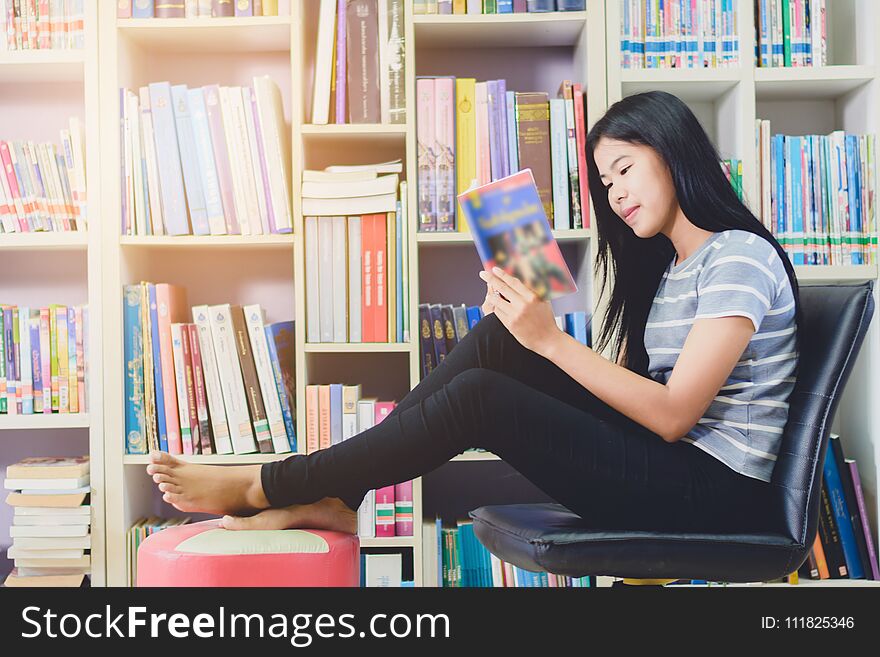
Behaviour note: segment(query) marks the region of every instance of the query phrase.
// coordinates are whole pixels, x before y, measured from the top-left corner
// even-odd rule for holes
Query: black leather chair
[[[807,286],[800,288],[803,316],[800,373],[790,401],[790,414],[771,482],[777,494],[778,529],[772,533],[718,534],[588,529],[578,515],[558,504],[521,504],[485,506],[470,512],[476,536],[487,549],[501,559],[527,570],[579,577],[588,575],[675,580],[686,579],[732,582],[760,582],[783,577],[798,569],[807,557],[817,532],[822,473],[831,422],[873,314],[872,282],[862,284]]]

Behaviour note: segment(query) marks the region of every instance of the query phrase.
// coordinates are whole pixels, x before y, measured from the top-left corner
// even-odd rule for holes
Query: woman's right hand
[[[487,283],[487,290],[485,298],[481,308],[484,316],[494,313],[495,303],[498,298]]]

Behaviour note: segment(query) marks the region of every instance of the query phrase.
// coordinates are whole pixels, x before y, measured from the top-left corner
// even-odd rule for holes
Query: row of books
[[[480,306],[421,303],[418,308],[421,343],[421,372],[422,378],[426,377],[451,351],[484,316]],[[591,332],[585,311],[577,311],[554,317],[557,324],[560,329],[573,337],[586,346],[592,346]]]
[[[406,536],[413,536],[413,511],[412,480],[368,491],[358,511],[358,535],[362,538]]]
[[[253,87],[211,85],[190,89],[186,85],[155,82],[134,91],[120,88],[121,202],[122,235],[202,235],[291,233],[292,225],[290,202],[290,141],[278,85],[265,75],[253,78]]]
[[[189,323],[186,290],[176,285],[146,282],[124,288],[125,425],[127,454],[137,454],[158,450],[179,454],[285,453],[296,451],[294,321],[265,324],[262,308],[256,304],[242,307],[228,304],[193,306]]]
[[[137,560],[139,547],[147,537],[164,529],[189,523],[190,517],[176,518],[169,518],[150,517],[140,519],[129,528],[126,539],[126,553],[128,585],[135,586],[137,581]]]
[[[585,0],[414,0],[414,14],[491,14],[532,13],[541,13],[557,11],[583,11],[585,7]]]
[[[557,229],[573,229],[589,227],[589,198],[585,154],[585,97],[580,84],[562,81],[556,98],[550,99],[546,93],[509,92],[504,79],[477,82],[473,78],[419,77],[416,82],[417,113],[419,232],[468,231],[469,227],[459,217],[456,196],[468,189],[501,179],[523,169],[531,168],[544,210],[551,227]]]
[[[225,17],[278,16],[278,0],[160,0],[117,0],[117,18],[192,18]]]
[[[826,0],[757,0],[755,4],[756,48],[756,64],[761,67],[783,67],[825,66],[827,62],[827,29]]]
[[[47,586],[79,587],[90,572],[90,542],[91,508],[86,500],[90,491],[90,462],[88,456],[74,457],[29,457],[7,467],[4,487],[11,491],[5,501],[14,508],[13,523],[9,530],[12,543],[7,552],[15,567],[4,583],[8,587]]]
[[[409,289],[406,216],[404,204],[399,204],[399,211],[359,216],[305,217],[305,247],[307,315],[307,341],[331,343],[408,342],[409,338]]]
[[[589,576],[578,578],[541,572],[531,572],[504,561],[488,551],[476,538],[471,521],[456,521],[455,527],[443,527],[441,518],[437,517],[432,521],[423,521],[424,579],[426,586],[449,587],[595,587],[595,580]]]
[[[69,127],[60,131],[61,142],[60,146],[50,142],[18,141],[0,141],[0,227],[0,233],[47,231],[84,231],[86,227],[87,207],[84,138],[81,122],[76,116],[69,119]]]
[[[86,413],[89,407],[88,386],[89,325],[87,307],[55,305],[41,308],[7,305],[0,305],[0,414],[16,415]]]
[[[403,580],[403,555],[399,553],[371,553],[361,552],[360,559],[361,566],[360,571],[360,586],[370,588],[389,588],[414,587],[414,580]]]
[[[831,434],[823,467],[823,480],[819,512],[819,529],[808,558],[798,573],[806,579],[857,579],[880,580],[880,566],[869,523],[869,518],[856,461],[845,457],[843,447],[838,435]]]
[[[624,69],[693,68],[724,68],[738,66],[739,62],[738,2],[729,0],[619,0],[621,13],[621,65]]]
[[[405,60],[405,28],[404,19],[406,0],[321,0],[317,34],[311,124],[345,123],[358,124],[402,124],[406,123]]]
[[[875,264],[877,256],[876,193],[877,186],[875,134],[857,135],[838,130],[826,135],[791,136],[771,133],[769,120],[757,120],[756,131],[760,172],[759,182],[761,219],[789,254],[795,265],[842,265]]]
[[[83,49],[85,44],[84,23],[84,0],[0,0],[0,51],[63,49]]]

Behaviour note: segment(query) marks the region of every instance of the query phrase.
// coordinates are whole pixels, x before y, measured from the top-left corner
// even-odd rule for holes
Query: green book
[[[784,0],[782,3],[783,35],[783,46],[784,66],[788,67],[792,66],[791,49],[791,18],[790,3]]]

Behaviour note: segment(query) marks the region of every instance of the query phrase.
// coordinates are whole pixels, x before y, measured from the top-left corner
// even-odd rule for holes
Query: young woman
[[[182,510],[226,514],[222,524],[229,529],[307,527],[356,532],[356,510],[368,490],[422,476],[471,446],[493,451],[546,493],[595,527],[654,530],[745,531],[772,527],[769,483],[787,417],[797,364],[798,290],[793,268],[780,246],[737,196],[721,170],[719,155],[688,106],[668,93],[652,92],[629,97],[612,106],[587,137],[588,176],[598,235],[597,271],[610,295],[597,347],[611,349],[610,361],[558,329],[549,303],[540,301],[523,282],[500,271],[479,273],[487,285],[483,318],[435,370],[406,395],[383,422],[331,448],[260,466],[219,467],[184,463],[166,454],[154,453],[147,469],[169,503]]]

